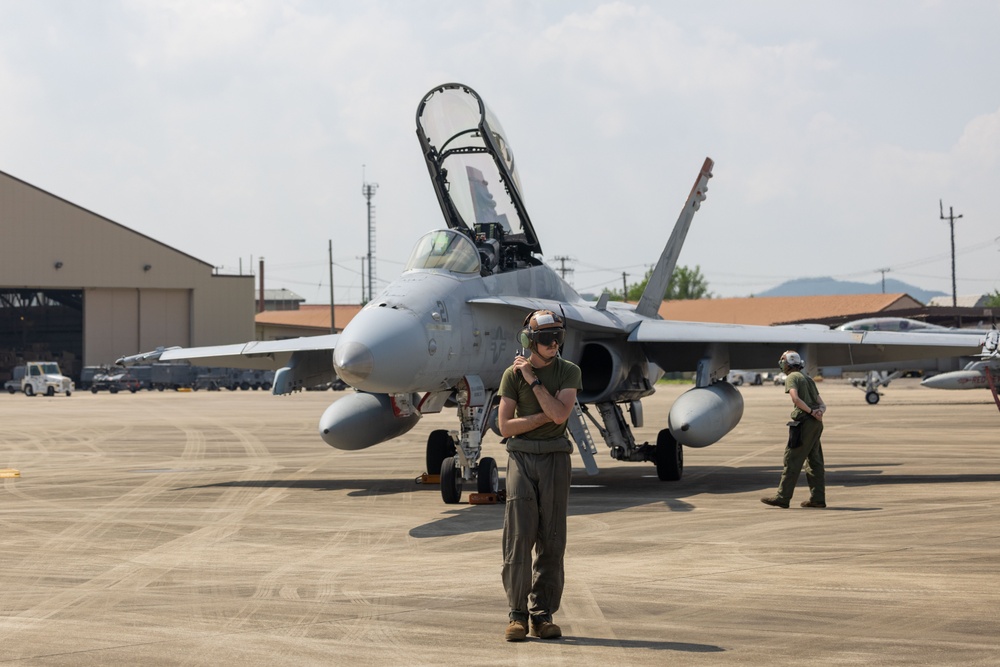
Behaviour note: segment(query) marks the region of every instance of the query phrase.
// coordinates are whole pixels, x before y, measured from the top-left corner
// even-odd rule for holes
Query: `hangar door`
[[[191,346],[191,290],[151,289],[95,289],[84,290],[84,356],[86,365],[101,365],[113,363],[120,356],[154,349],[159,346]]]
[[[64,373],[76,377],[80,370],[83,351],[82,340],[82,290],[50,290],[31,288],[0,288],[0,382],[12,378],[13,367],[26,361],[56,360]]]

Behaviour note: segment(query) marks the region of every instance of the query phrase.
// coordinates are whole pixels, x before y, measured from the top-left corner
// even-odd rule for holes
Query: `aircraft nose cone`
[[[352,320],[341,334],[334,352],[334,366],[338,375],[354,388],[373,393],[402,393],[419,390],[419,377],[436,345],[429,344],[427,331],[413,312],[402,309],[376,307],[363,310]]]
[[[335,367],[339,377],[352,386],[356,386],[368,378],[374,367],[374,357],[367,345],[357,341],[351,341],[346,343],[340,342],[336,348],[334,358]]]

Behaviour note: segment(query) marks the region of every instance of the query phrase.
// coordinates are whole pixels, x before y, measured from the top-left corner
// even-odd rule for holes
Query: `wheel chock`
[[[504,490],[502,490],[497,493],[471,493],[469,496],[469,504],[474,505],[496,504],[505,502],[506,498],[506,494]]]
[[[433,474],[423,473],[415,479],[415,484],[440,484],[440,474]]]

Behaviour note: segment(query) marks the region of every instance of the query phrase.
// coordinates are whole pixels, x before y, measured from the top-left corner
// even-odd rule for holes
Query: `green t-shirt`
[[[798,397],[810,407],[810,409],[817,408],[820,404],[820,399],[818,389],[814,381],[800,371],[794,371],[787,374],[785,381],[785,393],[790,393],[790,388],[795,388],[797,392]],[[797,421],[801,421],[808,413],[795,406],[791,413],[791,418]]]
[[[515,417],[529,416],[543,411],[533,390],[519,373],[511,365],[503,374],[498,392],[501,397],[513,398],[516,402]],[[568,388],[582,389],[582,371],[576,364],[559,357],[551,365],[534,369],[534,373],[548,391],[555,396],[558,390]],[[566,422],[559,424],[550,422],[531,431],[519,435],[518,437],[535,440],[546,440],[562,437],[566,430]]]

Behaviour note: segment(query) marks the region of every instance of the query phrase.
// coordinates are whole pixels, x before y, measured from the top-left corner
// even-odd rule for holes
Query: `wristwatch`
[[[530,384],[530,388],[532,388],[532,389],[536,386],[542,385],[542,384],[541,380],[536,377],[536,379]]]

